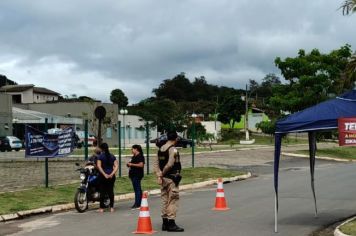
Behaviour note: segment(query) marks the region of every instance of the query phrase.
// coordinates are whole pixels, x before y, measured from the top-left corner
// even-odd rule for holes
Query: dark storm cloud
[[[150,96],[153,87],[157,87],[163,79],[171,78],[181,72],[185,72],[191,78],[204,75],[209,82],[228,86],[241,87],[250,79],[261,80],[265,74],[273,72],[278,73],[273,61],[277,57],[295,56],[300,48],[308,49],[317,48],[327,52],[348,43],[355,47],[356,32],[353,28],[356,16],[344,17],[337,9],[342,1],[326,0],[307,1],[277,0],[265,1],[259,0],[221,1],[197,0],[150,0],[143,1],[133,0],[71,1],[67,0],[57,1],[38,0],[28,1],[0,1],[0,46],[3,56],[0,61],[0,73],[4,73],[21,82],[29,82],[54,89],[60,89],[61,94],[71,94],[68,84],[75,87],[79,94],[93,94],[102,99],[108,100],[108,94],[113,88],[120,87],[129,97],[131,103]],[[67,84],[53,88],[52,84],[61,79]],[[31,75],[25,71],[35,71]],[[14,62],[8,63],[9,57]]]

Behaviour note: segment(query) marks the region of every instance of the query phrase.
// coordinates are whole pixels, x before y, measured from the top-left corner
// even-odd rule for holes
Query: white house
[[[145,123],[147,122],[140,117],[135,115],[126,115],[118,114],[118,119],[121,123],[120,131],[121,137],[121,144],[123,148],[127,148],[132,146],[134,144],[138,144],[142,145],[145,144],[146,140],[146,132]],[[152,126],[149,131],[150,135],[149,136],[149,140],[153,139],[157,137],[157,129],[156,127],[152,128]]]
[[[10,85],[2,86],[0,89],[0,93],[4,93],[12,96],[12,100],[13,104],[22,104],[41,103],[45,103],[49,101],[57,101],[59,97],[60,94],[54,91],[41,87],[36,87],[32,84],[29,84],[25,85]]]

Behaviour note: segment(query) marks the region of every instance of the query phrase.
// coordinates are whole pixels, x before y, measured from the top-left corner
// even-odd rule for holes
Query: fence
[[[42,158],[24,158],[24,151],[17,152],[0,152],[0,192],[14,191],[19,190],[26,189],[37,186],[45,187],[45,160]],[[48,165],[48,180],[50,186],[73,183],[79,183],[79,173],[75,170],[78,168],[74,163],[78,163],[82,165],[85,163],[83,154],[73,157],[73,156],[62,158],[49,158]],[[130,155],[124,155],[121,160],[122,176],[126,176],[128,173],[128,169],[125,164],[130,161],[131,157]],[[185,154],[181,156],[183,168],[187,168],[192,166],[191,154]],[[152,173],[153,169],[153,158],[150,158],[149,172]],[[147,167],[147,162],[145,167]],[[200,166],[199,164],[195,166]]]

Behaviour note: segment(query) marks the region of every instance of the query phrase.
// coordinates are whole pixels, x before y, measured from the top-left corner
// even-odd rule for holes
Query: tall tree
[[[289,82],[286,84],[281,84],[274,87],[272,96],[269,101],[270,107],[274,107],[277,111],[283,111],[296,112],[316,104],[325,100],[331,96],[334,96],[352,88],[352,84],[348,78],[344,76],[346,67],[350,59],[352,53],[350,45],[346,45],[337,50],[334,50],[328,54],[323,54],[318,51],[320,50],[315,49],[308,53],[301,49],[298,56],[294,58],[287,58],[283,60],[278,57],[275,61],[276,66],[280,69],[283,76]]]
[[[242,101],[241,96],[235,95],[225,98],[225,99],[220,105],[218,111],[219,115],[218,116],[218,120],[222,122],[222,123],[229,124],[232,129],[237,121],[238,123],[241,119],[241,115],[245,113],[245,103],[246,102]]]
[[[157,98],[164,99],[169,99],[177,102],[178,101],[192,101],[193,90],[192,85],[188,78],[186,78],[184,73],[181,73],[177,75],[172,79],[167,79],[162,82],[157,89],[153,89],[153,93],[155,94]]]
[[[17,83],[9,79],[4,75],[0,74],[0,87],[7,85],[17,85]]]
[[[117,104],[119,109],[127,106],[128,104],[128,99],[125,95],[122,90],[119,89],[115,89],[111,91],[110,99],[113,103]]]
[[[355,13],[356,11],[356,0],[345,0],[343,4],[341,5],[340,9],[342,9],[343,15],[348,15],[352,13]]]
[[[148,121],[152,121],[152,126],[157,126],[158,132],[163,132],[168,130],[175,129],[178,131],[184,131],[184,125],[187,123],[186,118],[186,114],[181,111],[178,106],[176,102],[168,99],[163,99],[149,98],[144,100],[139,103],[129,107],[130,114],[137,115]]]

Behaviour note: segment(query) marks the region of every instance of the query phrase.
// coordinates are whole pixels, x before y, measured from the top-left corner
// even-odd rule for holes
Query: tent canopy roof
[[[338,97],[326,101],[318,104],[314,106],[301,111],[290,115],[283,119],[279,120],[276,124],[276,133],[304,132],[315,130],[336,129],[338,126],[338,118],[349,117],[356,117],[356,90],[351,90]]]

